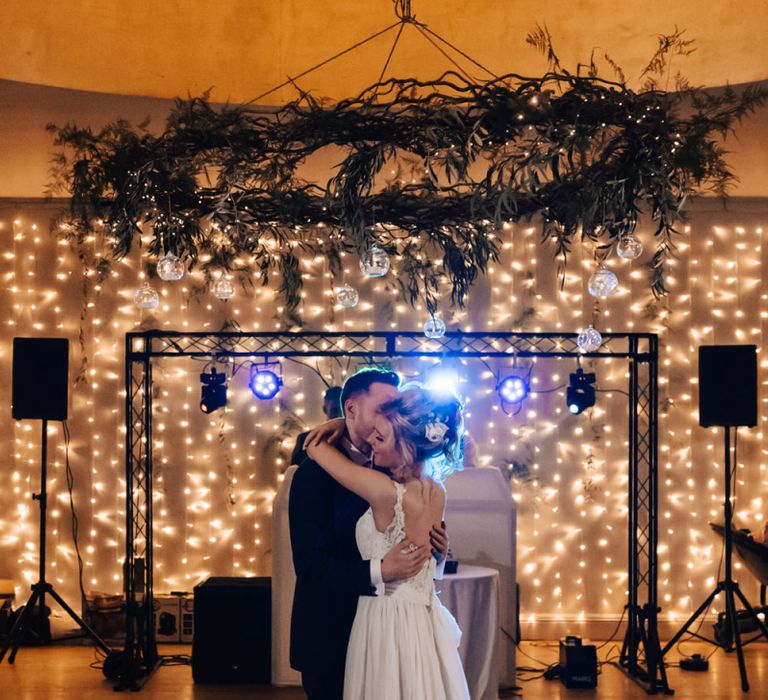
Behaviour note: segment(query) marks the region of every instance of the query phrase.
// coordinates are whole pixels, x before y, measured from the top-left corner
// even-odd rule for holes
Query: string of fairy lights
[[[697,426],[696,349],[701,343],[761,343],[768,330],[768,246],[763,244],[763,214],[733,208],[730,213],[695,212],[669,271],[670,296],[655,303],[648,293],[643,256],[633,262],[610,255],[604,265],[619,281],[618,293],[596,301],[587,288],[596,266],[591,248],[575,248],[567,272],[542,248],[536,229],[510,224],[503,228],[502,258],[470,294],[467,309],[440,308],[439,316],[449,329],[480,330],[578,331],[593,323],[599,331],[650,331],[660,333],[660,597],[664,615],[682,621],[714,585],[721,545],[706,523],[720,518],[722,493],[721,434]],[[226,300],[215,297],[196,271],[175,282],[146,278],[144,246],[100,276],[98,262],[106,253],[99,234],[87,241],[84,259],[47,229],[50,210],[30,205],[0,213],[3,341],[0,359],[10,377],[10,339],[18,335],[63,335],[71,339],[73,375],[81,377],[72,392],[70,453],[87,591],[119,592],[122,579],[125,493],[122,358],[125,332],[145,327],[215,331],[227,324],[249,330],[288,329],[272,288],[234,286]],[[626,365],[618,360],[582,361],[583,371],[596,373],[596,405],[572,416],[565,402],[573,361],[540,358],[523,362],[511,358],[504,366],[457,359],[455,365],[466,408],[467,427],[478,446],[478,464],[503,468],[518,507],[517,546],[523,621],[604,619],[621,614],[626,590]],[[324,359],[314,368],[282,362],[283,386],[273,400],[255,401],[244,368],[218,363],[228,378],[228,405],[208,416],[199,411],[201,362],[187,359],[161,362],[155,372],[155,493],[156,591],[187,590],[208,575],[267,575],[271,572],[270,511],[297,432],[320,420],[324,382],[338,384],[358,366]],[[344,256],[341,276],[334,277],[322,257],[300,261],[305,287],[299,313],[306,328],[331,331],[418,329],[428,320],[425,308],[404,305],[391,276],[365,277],[354,254]],[[0,555],[21,599],[37,574],[37,509],[29,498],[39,481],[39,426],[10,420],[0,430],[9,455],[8,486],[0,495]],[[58,424],[51,424],[49,567],[65,598],[77,595],[77,562],[71,536],[63,438]],[[768,517],[768,450],[761,427],[740,432],[736,487],[737,525],[754,529]],[[530,393],[514,411],[499,401],[495,383],[502,370],[529,373]],[[396,367],[404,377],[422,376],[435,362],[409,358]],[[146,281],[158,294],[156,309],[138,309],[134,294]],[[338,290],[347,286],[359,294],[356,305],[341,304]],[[750,577],[737,563],[737,576],[750,596]],[[761,382],[765,385],[768,359],[761,359]]]

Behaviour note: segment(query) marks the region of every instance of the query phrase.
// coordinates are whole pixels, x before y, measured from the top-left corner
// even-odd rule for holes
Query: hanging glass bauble
[[[345,283],[344,285],[336,289],[336,300],[342,307],[349,308],[353,308],[357,306],[359,299],[359,293],[352,287]]]
[[[577,344],[580,350],[584,352],[595,352],[602,346],[602,337],[599,331],[596,330],[591,324],[579,334],[577,338]]]
[[[184,275],[184,266],[180,258],[170,253],[168,253],[159,258],[157,265],[157,272],[159,277],[165,281],[176,281],[182,279]]]
[[[423,331],[425,336],[429,338],[440,338],[444,336],[446,331],[446,326],[442,319],[436,316],[432,316],[423,324]]]
[[[616,293],[618,289],[618,279],[614,273],[604,266],[601,265],[599,269],[590,277],[588,284],[588,290],[590,294],[595,297],[608,297]]]
[[[228,279],[224,277],[220,277],[214,284],[212,289],[214,296],[222,300],[229,300],[235,293],[235,289],[233,283]]]
[[[134,292],[134,300],[137,306],[141,309],[156,309],[159,303],[159,296],[156,290],[148,282],[144,282],[142,286]]]
[[[641,242],[635,234],[630,233],[621,236],[617,244],[616,252],[619,257],[626,260],[633,260],[638,258],[642,253],[643,247]]]
[[[389,256],[386,251],[375,245],[370,248],[368,252],[361,257],[360,262],[360,269],[366,276],[373,277],[381,277],[386,275],[390,268],[390,261]]]

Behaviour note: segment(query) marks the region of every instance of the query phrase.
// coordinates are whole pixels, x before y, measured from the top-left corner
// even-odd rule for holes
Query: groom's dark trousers
[[[313,460],[305,458],[294,475],[289,497],[289,519],[293,560],[297,578],[292,611],[290,657],[291,666],[301,672],[303,686],[310,700],[341,700],[347,647],[359,595],[375,595],[370,578],[370,563],[361,559],[355,540],[355,529],[357,521],[369,506],[366,502],[337,483]]]

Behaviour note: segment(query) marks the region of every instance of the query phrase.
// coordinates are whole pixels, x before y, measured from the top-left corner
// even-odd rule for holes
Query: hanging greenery
[[[332,272],[339,272],[342,253],[367,254],[375,244],[392,255],[393,269],[407,301],[422,299],[433,314],[442,291],[449,289],[451,304],[462,306],[471,285],[498,256],[506,223],[535,218],[541,224],[542,242],[565,261],[576,240],[590,239],[603,256],[619,237],[634,230],[643,211],[655,222],[656,248],[650,266],[649,284],[656,295],[664,295],[664,262],[674,249],[674,238],[686,197],[704,191],[723,194],[732,178],[720,142],[736,122],[764,101],[767,93],[755,88],[710,93],[680,85],[675,93],[659,90],[652,77],[663,72],[668,53],[686,47],[679,34],[665,38],[646,72],[650,80],[638,93],[629,89],[615,64],[616,80],[601,78],[593,61],[581,76],[562,69],[544,29],[528,39],[548,54],[553,70],[536,79],[510,74],[479,84],[451,71],[434,81],[388,80],[372,86],[357,97],[327,105],[303,92],[298,100],[274,111],[247,106],[214,107],[206,97],[177,100],[161,134],[120,120],[97,132],[76,126],[49,127],[62,150],[54,159],[54,187],[71,193],[69,219],[76,236],[83,238],[102,220],[116,257],[125,256],[147,226],[153,231],[150,253],[173,252],[189,266],[259,276],[265,286],[279,272],[278,287],[289,311],[299,304],[302,281],[298,260],[303,256],[325,256]],[[327,183],[309,181],[304,172],[308,160],[329,148],[336,165]]]

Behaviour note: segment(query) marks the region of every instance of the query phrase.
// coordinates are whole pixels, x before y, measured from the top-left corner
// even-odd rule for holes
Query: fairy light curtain
[[[768,221],[768,201],[735,199],[727,209],[705,199],[692,205],[688,235],[670,269],[670,297],[654,301],[641,263],[609,259],[622,284],[620,293],[597,304],[585,288],[594,257],[588,248],[574,250],[574,263],[561,281],[555,260],[540,252],[537,229],[511,226],[501,260],[471,292],[467,308],[443,314],[449,329],[575,331],[594,321],[601,331],[652,331],[660,334],[660,600],[664,618],[684,619],[715,582],[721,545],[706,523],[721,513],[721,434],[697,426],[696,347],[708,343],[756,343],[768,332],[768,247],[762,243]],[[132,299],[144,270],[139,250],[109,270],[109,281],[102,279],[102,245],[95,236],[79,255],[47,229],[56,205],[5,202],[0,209],[2,324],[0,379],[9,397],[12,337],[28,335],[65,335],[72,341],[71,456],[86,590],[120,591],[124,520],[122,355],[125,331],[149,327],[183,330],[218,330],[226,325],[251,330],[286,330],[278,301],[269,287],[238,287],[229,302],[215,298],[196,272],[177,282],[158,282],[161,303],[153,313],[139,310]],[[623,607],[626,582],[626,396],[601,390],[594,409],[573,417],[565,410],[565,385],[575,362],[539,359],[532,365],[532,395],[508,416],[497,402],[493,375],[501,366],[468,362],[461,370],[468,428],[478,445],[480,464],[500,466],[510,478],[510,489],[518,504],[518,577],[522,592],[522,619],[527,624],[580,620],[590,624],[616,619]],[[284,388],[272,402],[257,402],[249,392],[245,370],[230,380],[228,409],[206,416],[198,410],[201,362],[158,363],[155,373],[156,591],[188,589],[207,575],[270,575],[270,508],[296,432],[320,420],[324,385],[315,370],[284,361]],[[323,259],[301,259],[305,287],[299,311],[306,330],[416,330],[427,317],[426,309],[404,305],[391,278],[363,279],[354,255],[345,260],[343,276],[361,292],[356,308],[343,308],[333,301],[334,282]],[[14,579],[20,598],[36,575],[37,510],[30,498],[39,477],[39,452],[32,422],[12,422],[8,404],[0,435],[6,453],[4,489],[0,493],[0,576]],[[78,596],[76,555],[71,535],[61,430],[50,424],[50,571],[64,597]],[[740,430],[736,494],[738,526],[754,528],[768,516],[768,477],[763,429]],[[595,369],[600,390],[626,387],[625,363],[584,361],[585,370]],[[317,368],[329,383],[339,383],[357,367],[319,361]],[[431,363],[411,359],[397,368],[410,377],[422,374]],[[745,570],[736,573],[749,596],[753,583]],[[761,385],[765,384],[767,358],[761,358]]]

